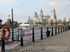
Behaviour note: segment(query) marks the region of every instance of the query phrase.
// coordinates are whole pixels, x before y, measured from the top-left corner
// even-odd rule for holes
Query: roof
[[[29,24],[20,24],[20,26],[29,26]]]

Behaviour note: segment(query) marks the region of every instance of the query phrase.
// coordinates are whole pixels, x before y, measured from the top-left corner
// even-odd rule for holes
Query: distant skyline
[[[54,8],[56,11],[57,19],[60,19],[61,18],[70,16],[70,0],[0,0],[0,17],[3,21],[4,22],[9,18],[11,19],[11,17],[12,16],[8,17],[8,15],[11,15],[11,11],[12,7],[14,11],[14,20],[19,22],[23,22],[22,23],[27,21],[27,20],[29,16],[33,16],[35,11],[37,11],[39,15],[40,10],[42,9],[44,14],[47,15],[51,12],[49,11],[52,11]]]

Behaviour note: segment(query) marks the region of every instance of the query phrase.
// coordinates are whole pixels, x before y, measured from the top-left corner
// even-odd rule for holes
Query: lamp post
[[[13,9],[11,9],[12,14],[11,12],[12,18],[12,41],[14,41],[14,32],[13,21]]]

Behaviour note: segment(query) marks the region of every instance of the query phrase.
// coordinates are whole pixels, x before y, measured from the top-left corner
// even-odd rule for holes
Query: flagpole
[[[14,41],[14,32],[13,21],[13,9],[11,9],[12,14],[11,12],[12,18],[12,41]]]

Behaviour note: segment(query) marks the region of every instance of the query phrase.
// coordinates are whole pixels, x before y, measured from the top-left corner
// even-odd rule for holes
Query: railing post
[[[64,25],[63,27],[63,33],[64,31]]]
[[[60,29],[58,25],[58,35],[60,33]]]
[[[51,36],[53,36],[53,28],[52,26],[52,31]]]
[[[69,23],[68,25],[68,31],[69,29]]]
[[[35,42],[34,33],[34,28],[32,28],[32,42]]]
[[[50,36],[50,32],[48,26],[47,29],[46,34],[47,38]]]
[[[43,40],[43,35],[42,26],[41,29],[41,40]]]
[[[57,27],[55,25],[55,35],[57,35]]]
[[[62,32],[62,25],[61,27],[61,34]]]
[[[60,34],[61,32],[61,24],[60,26]]]
[[[66,26],[65,26],[64,30],[65,29],[64,31],[66,31]]]
[[[21,41],[20,39],[21,43],[21,46],[23,46],[23,38],[22,31],[22,27],[21,30]]]
[[[18,29],[18,38],[17,36],[19,42],[19,27]]]
[[[2,39],[2,50],[0,51],[5,52],[5,41],[6,40]]]

